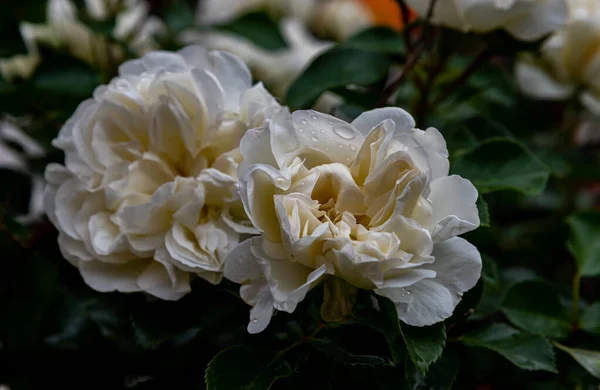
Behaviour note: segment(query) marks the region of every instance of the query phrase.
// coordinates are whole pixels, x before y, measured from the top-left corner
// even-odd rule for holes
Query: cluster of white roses
[[[474,286],[482,272],[479,251],[458,235],[478,227],[477,191],[469,181],[454,175],[448,176],[449,164],[445,140],[436,129],[418,130],[412,117],[400,108],[383,108],[364,113],[351,123],[314,111],[288,112],[260,84],[252,85],[248,67],[234,55],[190,46],[176,53],[154,52],[120,66],[119,76],[108,85],[98,87],[92,99],[83,102],[62,129],[53,144],[65,152],[65,165],[50,164],[46,171],[45,210],[59,232],[59,246],[65,258],[78,268],[85,282],[98,291],[144,292],[163,299],[177,300],[190,291],[190,278],[197,276],[215,284],[224,277],[241,284],[241,296],[252,308],[248,330],[253,333],[263,331],[275,310],[292,312],[308,291],[325,278],[343,286],[371,290],[395,302],[400,319],[411,325],[426,326],[449,317],[465,291]],[[334,294],[334,298],[343,301],[345,297]]]

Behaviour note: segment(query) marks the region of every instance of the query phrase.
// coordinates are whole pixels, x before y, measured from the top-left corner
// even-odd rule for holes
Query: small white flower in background
[[[432,15],[432,23],[468,32],[484,33],[499,29],[505,30],[517,39],[528,41],[533,41],[539,39],[561,27],[567,19],[567,9],[566,0],[437,0]],[[426,16],[432,0],[405,0],[422,17]]]
[[[21,34],[28,51],[28,55],[18,55],[10,58],[0,59],[0,71],[5,79],[11,80],[17,77],[26,78],[31,76],[40,62],[40,53],[38,45],[42,44],[52,47],[65,49],[73,56],[87,63],[100,69],[105,69],[112,64],[121,62],[125,55],[118,45],[109,43],[106,38],[94,32],[78,19],[76,5],[70,0],[49,0],[47,6],[47,24],[21,23],[20,28]],[[91,20],[104,21],[116,15],[116,23],[112,34],[114,38],[127,43],[134,53],[141,55],[149,51],[159,49],[155,38],[166,31],[163,23],[160,19],[148,15],[148,5],[145,1],[135,0],[118,1],[98,0],[85,0],[85,12]]]
[[[261,235],[243,242],[230,254],[225,265],[225,277],[242,285],[240,292],[243,299],[252,306],[249,333],[261,332],[268,324],[275,309],[292,313],[308,291],[327,275],[334,275],[354,287],[371,290],[394,301],[400,320],[418,326],[431,325],[450,316],[464,292],[472,288],[480,277],[481,259],[478,250],[458,235],[477,228],[479,220],[476,204],[478,193],[470,182],[456,175],[448,176],[449,164],[445,140],[436,129],[418,130],[411,116],[400,108],[383,108],[364,113],[350,124],[333,117],[312,110],[279,115],[260,128],[251,130],[242,139],[240,148],[244,158],[239,167],[240,193],[246,212]],[[333,295],[345,290],[334,283]]]
[[[569,0],[570,16],[566,26],[546,40],[541,49],[541,58],[527,57],[516,65],[517,79],[524,93],[535,98],[550,100],[564,100],[583,90],[579,95],[579,99],[586,108],[596,114],[600,114],[600,2],[593,0]]]
[[[237,189],[237,166],[242,157],[238,145],[248,128],[259,126],[271,113],[283,109],[260,84],[252,86],[250,73],[243,61],[228,53],[207,51],[199,47],[188,47],[176,53],[154,52],[120,66],[119,75],[108,85],[97,87],[93,98],[83,102],[52,143],[65,152],[65,166],[51,163],[46,170],[47,189],[45,203],[47,214],[59,231],[59,246],[65,258],[78,268],[86,283],[98,291],[146,292],[162,299],[177,300],[190,290],[190,273],[214,283],[220,282],[225,257],[244,235],[255,232],[244,213]]]
[[[255,78],[263,82],[268,89],[276,96],[282,99],[286,97],[289,88],[296,78],[302,73],[312,60],[334,45],[332,42],[320,41],[313,37],[302,23],[295,19],[287,18],[280,22],[281,31],[288,47],[283,49],[271,51],[259,47],[248,40],[233,33],[213,31],[206,32],[190,31],[184,34],[180,40],[185,44],[197,44],[210,49],[228,51],[242,58],[252,71]],[[316,103],[315,108],[328,112],[341,101],[333,94],[327,93]]]
[[[339,40],[343,40],[363,29],[376,24],[376,18],[366,3],[360,0],[232,0],[203,0],[198,3],[197,14],[197,19],[200,24],[209,25],[227,23],[244,14],[257,11],[265,11],[275,19],[292,18],[296,19],[310,29],[324,36]]]
[[[32,184],[28,212],[25,214],[16,216],[16,220],[22,223],[30,223],[38,220],[44,215],[43,202],[43,195],[45,183],[43,177],[39,174],[31,174],[27,160],[29,158],[39,158],[44,157],[46,153],[39,143],[30,137],[12,123],[5,121],[0,123],[0,169],[5,169],[20,172],[27,175],[31,175]],[[11,143],[20,147],[22,151],[17,151],[9,145]]]

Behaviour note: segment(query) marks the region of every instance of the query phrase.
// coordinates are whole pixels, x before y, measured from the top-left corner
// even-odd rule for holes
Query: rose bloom
[[[525,94],[535,98],[550,100],[563,100],[571,97],[581,91],[579,98],[583,105],[596,114],[600,114],[600,2],[593,0],[569,0],[569,7],[570,16],[567,25],[544,42],[541,51],[541,59],[530,56],[519,62],[516,67],[517,78],[521,88]]]
[[[58,242],[63,256],[77,268],[88,285],[98,291],[146,292],[162,299],[175,300],[190,291],[190,275],[195,275],[217,284],[222,278],[223,262],[227,254],[239,242],[241,235],[255,232],[245,215],[238,195],[236,170],[241,158],[239,143],[248,128],[259,126],[270,112],[282,109],[260,84],[252,87],[250,71],[238,58],[228,53],[207,51],[199,47],[188,47],[176,53],[153,52],[139,59],[124,63],[119,70],[119,77],[96,89],[93,98],[83,102],[52,143],[65,152],[65,165],[51,164],[46,170],[47,189],[45,199],[46,213],[59,232]]]
[[[431,21],[435,24],[460,30],[466,32],[484,33],[499,29],[505,30],[517,39],[527,41],[537,40],[561,27],[567,19],[567,6],[564,0],[438,0],[435,4]],[[405,0],[422,18],[427,15],[432,0]]]
[[[475,285],[481,273],[481,259],[477,249],[457,235],[478,228],[477,191],[469,181],[455,175],[448,176],[449,164],[445,141],[436,129],[418,130],[411,116],[400,108],[383,108],[363,113],[351,124],[315,111],[297,111],[292,114],[278,114],[262,127],[248,131],[241,142],[242,162],[239,167],[240,191],[245,210],[260,234],[240,244],[226,260],[225,277],[242,285],[240,291],[242,298],[252,306],[249,333],[261,332],[268,324],[274,310],[293,312],[308,291],[328,274],[348,284],[336,290],[367,289],[393,300],[402,321],[415,326],[431,325],[450,316],[463,293]],[[343,307],[344,297],[338,294],[336,298]]]

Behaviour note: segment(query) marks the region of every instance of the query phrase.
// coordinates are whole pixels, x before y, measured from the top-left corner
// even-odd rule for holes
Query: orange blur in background
[[[360,0],[369,7],[375,19],[374,24],[378,26],[387,26],[397,30],[402,30],[404,26],[402,20],[401,9],[396,0]],[[411,9],[407,20],[411,21],[415,19],[416,15]]]

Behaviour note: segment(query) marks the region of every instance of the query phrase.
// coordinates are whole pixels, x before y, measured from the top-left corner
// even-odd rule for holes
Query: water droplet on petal
[[[258,321],[258,319],[256,318],[252,318],[251,321],[253,323],[257,323]]]
[[[298,129],[299,133],[303,133],[304,132],[304,128],[300,128]]]
[[[317,120],[319,118],[315,115],[313,115],[310,117],[314,120]]]
[[[329,125],[333,125],[333,122],[331,121],[328,122]]]
[[[341,145],[340,143],[339,148],[342,149],[343,147],[342,143]]]
[[[302,124],[307,125],[308,123],[308,121],[304,119],[301,121]]]
[[[333,131],[339,136],[344,139],[349,140],[355,138],[355,132],[353,128],[351,126],[347,125],[338,125],[333,128]]]
[[[350,145],[350,149],[353,151],[356,151],[357,147],[354,145]]]
[[[320,130],[321,133],[325,133],[325,130],[323,129]]]
[[[312,139],[312,141],[316,143],[317,142],[319,142],[319,139],[315,136],[313,136]]]

